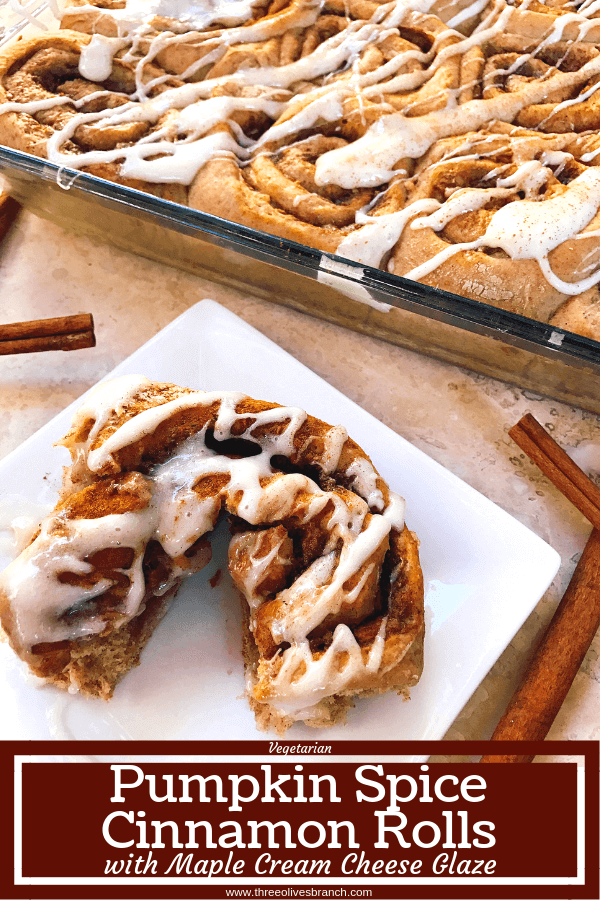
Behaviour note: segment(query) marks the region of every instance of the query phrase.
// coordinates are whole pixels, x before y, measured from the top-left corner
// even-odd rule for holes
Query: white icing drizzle
[[[399,112],[384,117],[370,127],[366,134],[351,144],[324,153],[316,162],[316,183],[322,185],[334,183],[346,188],[371,187],[384,184],[394,176],[393,167],[398,160],[407,157],[416,159],[424,155],[434,142],[467,131],[476,131],[493,120],[511,122],[519,111],[530,105],[544,101],[548,90],[547,82],[539,80],[528,84],[514,94],[502,94],[486,100],[471,100],[458,109],[446,108],[415,118],[408,118]],[[559,73],[553,76],[553,88],[575,87],[600,73],[600,58],[596,57],[576,72]]]
[[[94,34],[89,44],[83,48],[80,56],[79,71],[82,78],[97,82],[101,82],[109,78],[112,68],[114,54],[128,44],[127,39],[105,37],[104,35]]]
[[[404,527],[406,503],[405,499],[395,492],[390,490],[389,493],[389,502],[382,514],[385,519],[390,522],[392,527],[399,531]]]
[[[325,447],[322,456],[322,470],[325,475],[329,475],[337,469],[342,451],[348,436],[347,430],[342,426],[335,426],[328,431],[325,437]]]
[[[430,212],[438,208],[439,202],[435,200],[423,199],[412,204],[403,210],[393,213],[376,216],[369,216],[364,213],[357,214],[357,224],[364,224],[363,228],[343,238],[336,251],[338,255],[370,266],[379,267],[384,257],[396,244],[410,219],[422,212]]]
[[[336,627],[331,644],[322,656],[317,660],[312,657],[307,643],[291,647],[284,652],[282,666],[275,679],[270,699],[271,703],[288,715],[305,720],[310,718],[310,706],[327,696],[344,691],[354,680],[364,678],[365,672],[370,674],[379,670],[383,653],[387,618],[384,618],[365,663],[359,646],[347,625],[341,623]]]
[[[364,672],[365,666],[360,648],[348,626],[341,624],[335,628],[332,642],[324,654],[316,661],[312,655],[307,641],[286,650],[282,657],[282,665],[275,679],[269,699],[271,704],[285,713],[294,717],[305,719],[310,717],[310,708],[326,697],[341,692],[358,673]],[[297,675],[303,664],[305,668],[303,674]],[[344,663],[340,666],[340,658],[345,655]]]
[[[22,643],[30,647],[41,642],[74,639],[102,632],[106,623],[101,615],[95,614],[82,616],[75,621],[67,614],[106,592],[112,582],[102,579],[89,588],[58,582],[58,576],[65,572],[83,575],[93,572],[93,566],[84,559],[103,548],[121,546],[141,548],[153,532],[153,510],[148,510],[94,519],[67,520],[61,516],[51,516],[43,522],[40,535],[2,574],[2,587],[11,604],[16,630]],[[133,564],[126,574],[130,580],[130,586],[121,611],[125,619],[134,615],[142,599],[145,585],[141,565],[142,560],[139,548]],[[61,529],[60,538],[55,533],[57,528]]]
[[[31,25],[40,30],[47,30],[47,26],[38,19],[34,13],[18,0],[8,0],[8,4],[16,13],[20,15]]]
[[[297,645],[306,641],[308,635],[328,615],[337,614],[344,603],[356,599],[362,586],[362,581],[350,592],[343,589],[344,583],[364,565],[378,548],[390,529],[390,524],[381,516],[372,516],[364,529],[350,541],[354,526],[346,529],[343,523],[339,523],[338,532],[346,538],[337,565],[334,554],[320,559],[306,570],[291,587],[280,593],[279,598],[285,605],[271,630],[279,639]],[[368,570],[363,577],[368,576]]]
[[[231,557],[241,553],[247,553],[250,565],[246,567],[243,573],[243,577],[238,576],[238,583],[252,611],[256,610],[266,598],[264,592],[260,592],[259,589],[270,569],[276,564],[288,569],[291,565],[290,560],[280,555],[282,543],[285,539],[285,535],[271,547],[268,553],[259,556],[257,551],[262,550],[261,543],[264,532],[234,535],[230,544],[229,552]]]
[[[476,0],[463,9],[454,16],[448,20],[447,24],[451,28],[456,28],[465,22],[474,17],[484,10],[487,5],[487,0]]]
[[[89,446],[93,443],[112,415],[120,416],[136,395],[146,389],[151,387],[152,382],[144,376],[134,375],[129,375],[101,383],[92,390],[85,401],[78,409],[73,420],[73,427],[79,427],[89,420],[93,420],[94,424],[89,432],[87,440]]]
[[[527,200],[509,203],[494,213],[484,235],[475,241],[452,245],[405,275],[417,281],[428,274],[452,256],[461,251],[489,247],[503,249],[512,259],[536,259],[549,283],[565,294],[575,295],[587,290],[600,281],[600,271],[578,282],[565,282],[553,273],[547,255],[562,243],[577,236],[594,218],[600,205],[600,170],[591,167],[580,175],[564,188],[560,195],[544,201]]]
[[[382,620],[378,633],[371,647],[371,648],[366,666],[367,671],[371,672],[375,672],[379,669],[382,660],[385,643],[385,637],[387,626],[388,617],[386,615]]]
[[[305,129],[313,127],[318,120],[329,121],[336,121],[343,116],[342,98],[345,92],[341,89],[334,95],[330,94],[319,97],[294,115],[284,121],[273,126],[266,131],[256,143],[255,147],[260,148],[266,143],[276,142],[289,137]]]
[[[137,178],[150,182],[191,184],[196,174],[206,162],[218,156],[227,155],[235,155],[238,148],[231,136],[225,133],[218,133],[188,144],[174,144],[166,141],[136,146],[136,153],[120,154],[127,157],[121,169],[122,175],[127,178]],[[154,156],[158,153],[163,153],[167,156],[149,159],[145,156]]]
[[[275,116],[281,108],[281,104],[267,99],[222,97],[199,101],[195,99],[203,90],[203,86],[186,85],[163,94],[142,104],[127,104],[111,112],[92,113],[75,116],[66,127],[52,135],[47,144],[48,159],[58,165],[79,168],[101,162],[124,160],[121,171],[125,177],[141,178],[153,182],[190,184],[198,170],[210,159],[218,155],[244,155],[243,150],[229,132],[218,132],[204,137],[207,132],[237,110],[259,110]],[[72,136],[81,124],[94,124],[101,128],[113,127],[132,122],[145,122],[153,124],[169,109],[182,110],[170,128],[178,135],[188,133],[189,141],[174,142],[160,139],[165,133],[165,129],[155,132],[151,140],[141,140],[132,146],[115,148],[109,151],[90,151],[74,156],[60,151],[61,144]]]
[[[132,27],[145,23],[157,16],[176,20],[184,23],[195,30],[201,31],[215,21],[227,26],[239,25],[251,18],[258,0],[201,0],[200,4],[189,0],[127,0],[124,8],[111,10],[111,15],[115,18],[123,21]]]
[[[89,395],[74,417],[71,437],[66,438],[80,482],[120,471],[118,452],[141,441],[179,412],[197,408],[212,409],[212,417],[204,428],[180,443],[170,457],[143,475],[134,472],[126,476],[144,503],[137,511],[86,518],[69,517],[68,505],[46,517],[39,535],[0,577],[0,587],[10,604],[15,633],[22,647],[102,633],[107,625],[100,606],[93,603],[115,583],[96,571],[89,558],[105,548],[131,548],[133,560],[129,568],[116,570],[127,586],[116,610],[122,623],[138,614],[146,589],[142,565],[148,541],[158,541],[173,563],[172,572],[157,593],[164,593],[186,570],[195,571],[209,560],[203,549],[193,560],[184,555],[202,536],[213,529],[223,506],[253,526],[285,523],[288,518],[299,528],[327,509],[327,537],[323,554],[278,595],[279,611],[269,626],[276,643],[289,642],[276,682],[278,699],[296,704],[305,685],[301,706],[310,706],[346,685],[360,673],[371,674],[379,669],[383,652],[385,622],[366,657],[347,628],[339,626],[325,662],[313,659],[307,637],[327,616],[336,616],[345,604],[356,604],[386,549],[389,530],[403,528],[404,501],[392,492],[386,505],[371,461],[357,455],[343,473],[355,493],[348,495],[325,490],[304,474],[274,470],[271,458],[294,455],[296,434],[306,420],[306,412],[296,407],[278,407],[250,413],[237,411],[247,396],[238,392],[188,392],[142,410],[138,405],[152,395],[153,383],[141,376],[127,376],[101,385]],[[245,554],[250,564],[239,569],[233,563],[233,575],[255,615],[265,599],[259,588],[271,566],[291,567],[281,549],[287,530],[261,555],[264,540],[272,540],[269,530],[237,534],[231,543],[230,558]],[[260,452],[253,456],[232,459],[207,446],[206,435],[211,420],[216,441],[229,439],[238,420],[246,418],[244,438],[253,441],[253,431],[260,428]],[[337,471],[348,437],[344,427],[330,427],[323,437],[322,472],[328,475]],[[218,478],[221,486],[203,494],[201,484],[209,475]],[[353,661],[330,679],[331,668],[340,668],[339,653],[348,653]],[[294,676],[300,658],[307,672],[299,682]],[[87,577],[86,586],[77,583],[77,576]],[[81,443],[75,443],[75,435],[82,433]]]
[[[350,484],[355,491],[365,498],[370,508],[373,508],[379,511],[383,511],[384,505],[383,495],[377,484],[377,477],[373,468],[365,458],[356,458],[346,470],[346,476],[350,478]]]
[[[15,495],[0,499],[0,555],[10,560],[14,559],[31,541],[39,528],[40,522],[49,512],[51,507],[45,504],[29,501]]]

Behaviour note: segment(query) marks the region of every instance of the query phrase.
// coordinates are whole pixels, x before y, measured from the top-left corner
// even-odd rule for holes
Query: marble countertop
[[[564,591],[590,531],[590,525],[523,455],[507,435],[509,428],[526,412],[532,413],[591,476],[600,480],[600,437],[598,416],[287,309],[63,231],[58,227],[23,211],[0,250],[0,285],[3,323],[89,311],[95,318],[97,347],[68,353],[44,353],[0,358],[0,456],[4,456],[183,311],[203,298],[212,298],[265,334],[335,387],[532,529],[558,551],[563,561],[556,580],[445,735],[450,739],[484,739],[490,736],[518,682],[538,640]],[[550,734],[551,739],[600,739],[600,639],[597,635]]]

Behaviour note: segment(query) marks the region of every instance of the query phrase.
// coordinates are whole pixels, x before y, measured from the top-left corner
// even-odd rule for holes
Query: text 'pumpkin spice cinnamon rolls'
[[[222,516],[228,516],[231,533],[229,571],[244,600],[246,631],[244,646],[248,696],[259,728],[283,731],[297,720],[320,728],[342,720],[355,698],[393,690],[406,695],[421,677],[424,633],[423,584],[416,538],[404,524],[404,501],[390,490],[366,455],[341,426],[332,427],[297,408],[283,407],[231,392],[201,392],[131,376],[101,384],[80,408],[63,443],[70,451],[73,463],[65,471],[62,500],[41,525],[29,546],[0,576],[0,620],[13,649],[35,674],[63,688],[109,699],[118,681],[134,666],[182,580],[210,561],[209,534]],[[196,614],[203,616],[201,596]]]
[[[178,0],[69,0],[59,32],[17,42],[0,56],[0,140],[9,146],[47,158],[58,166],[86,172],[264,232],[600,339],[600,260],[600,21],[595,3],[583,0],[389,0],[196,0],[187,4]]]

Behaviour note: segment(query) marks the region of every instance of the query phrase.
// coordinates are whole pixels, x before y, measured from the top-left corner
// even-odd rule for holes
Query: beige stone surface
[[[507,431],[525,412],[533,413],[592,476],[600,477],[600,440],[597,416],[275,305],[70,234],[25,212],[0,248],[1,321],[6,322],[83,312],[94,313],[98,347],[69,353],[46,353],[0,358],[0,456],[5,455],[184,310],[206,297],[216,300],[283,347],[327,381],[520,520],[556,548],[564,560],[556,581],[450,729],[448,739],[486,739],[492,732],[566,586],[591,527],[549,483],[508,438]],[[549,737],[557,739],[596,739],[600,737],[599,665],[600,638],[596,639]]]

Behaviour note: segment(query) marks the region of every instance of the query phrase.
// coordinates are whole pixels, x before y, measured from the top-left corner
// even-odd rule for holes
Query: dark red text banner
[[[13,831],[13,843],[5,842],[0,873],[0,898],[147,898],[305,897],[438,898],[536,898],[540,900],[598,898],[598,743],[542,743],[546,765],[406,762],[414,746],[402,743],[260,741],[245,745],[242,753],[235,743],[128,744],[103,742],[79,744],[6,742],[0,746],[4,773],[5,819]],[[460,743],[460,755],[510,751],[507,745]],[[449,756],[449,743],[419,742],[419,753]],[[551,761],[559,753],[574,761]]]

